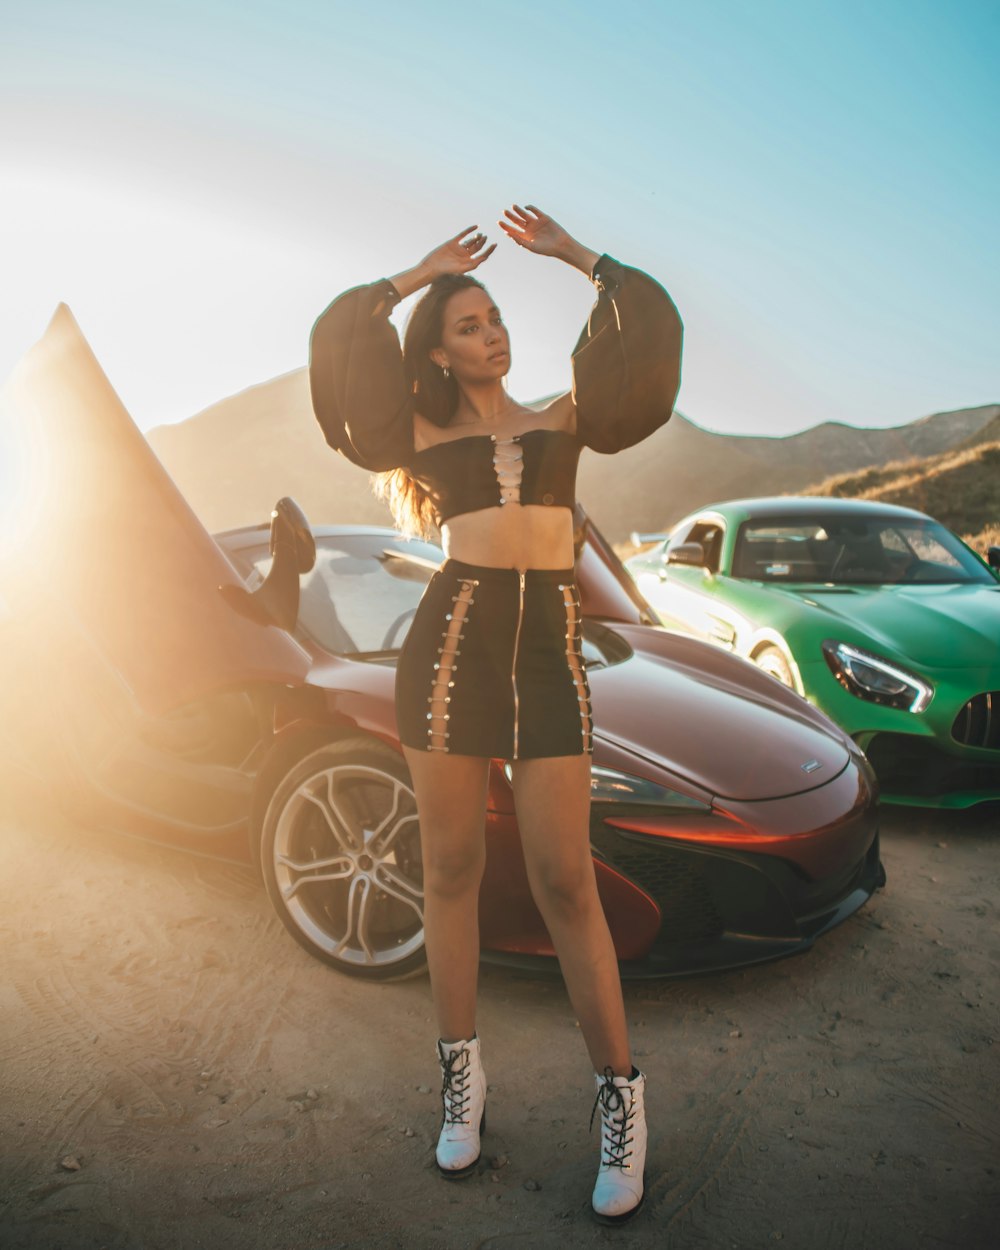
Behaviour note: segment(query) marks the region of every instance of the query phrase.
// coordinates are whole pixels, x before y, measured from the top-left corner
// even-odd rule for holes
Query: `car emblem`
[[[801,769],[806,773],[810,773],[821,767],[821,762],[815,759],[812,759],[800,765]]]

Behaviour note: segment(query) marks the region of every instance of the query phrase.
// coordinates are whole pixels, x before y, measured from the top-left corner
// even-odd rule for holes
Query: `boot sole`
[[[449,1180],[456,1180],[465,1178],[472,1174],[477,1168],[482,1156],[481,1152],[472,1162],[459,1169],[444,1168],[436,1161],[439,1172],[442,1177]],[[480,1123],[480,1136],[485,1131],[486,1119],[484,1107]]]

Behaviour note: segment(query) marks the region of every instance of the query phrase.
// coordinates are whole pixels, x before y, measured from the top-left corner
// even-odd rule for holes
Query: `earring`
[[[450,370],[448,366],[442,366],[443,374],[444,378],[447,379],[450,377]]]

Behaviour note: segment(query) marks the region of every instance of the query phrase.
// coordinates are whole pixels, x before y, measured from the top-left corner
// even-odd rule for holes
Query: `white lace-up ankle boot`
[[[592,1198],[592,1207],[596,1219],[603,1224],[619,1224],[630,1218],[641,1206],[644,1195],[644,1170],[647,1141],[647,1133],[644,1110],[644,1074],[633,1067],[634,1077],[614,1076],[612,1067],[606,1067],[604,1075],[595,1074],[597,1094],[591,1118],[591,1128],[598,1105],[601,1109],[601,1160]]]
[[[442,1075],[443,1122],[436,1150],[436,1160],[442,1175],[450,1179],[466,1176],[474,1170],[480,1158],[480,1134],[485,1128],[485,1107],[486,1081],[480,1058],[480,1043],[477,1035],[470,1040],[447,1043],[439,1040],[437,1044]]]

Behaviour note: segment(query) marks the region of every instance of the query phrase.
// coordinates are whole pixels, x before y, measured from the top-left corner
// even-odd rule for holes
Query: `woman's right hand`
[[[393,276],[390,280],[402,299],[409,296],[443,274],[462,274],[470,272],[483,263],[495,251],[496,243],[483,250],[487,237],[474,225],[463,230],[428,253],[414,268]],[[472,231],[478,231],[469,237]]]
[[[495,250],[496,244],[492,244],[484,251],[482,250],[487,241],[484,233],[478,232],[466,238],[473,231],[477,231],[478,227],[474,225],[466,228],[427,254],[421,262],[421,266],[430,276],[429,281],[443,274],[463,274],[472,271],[484,262]]]

